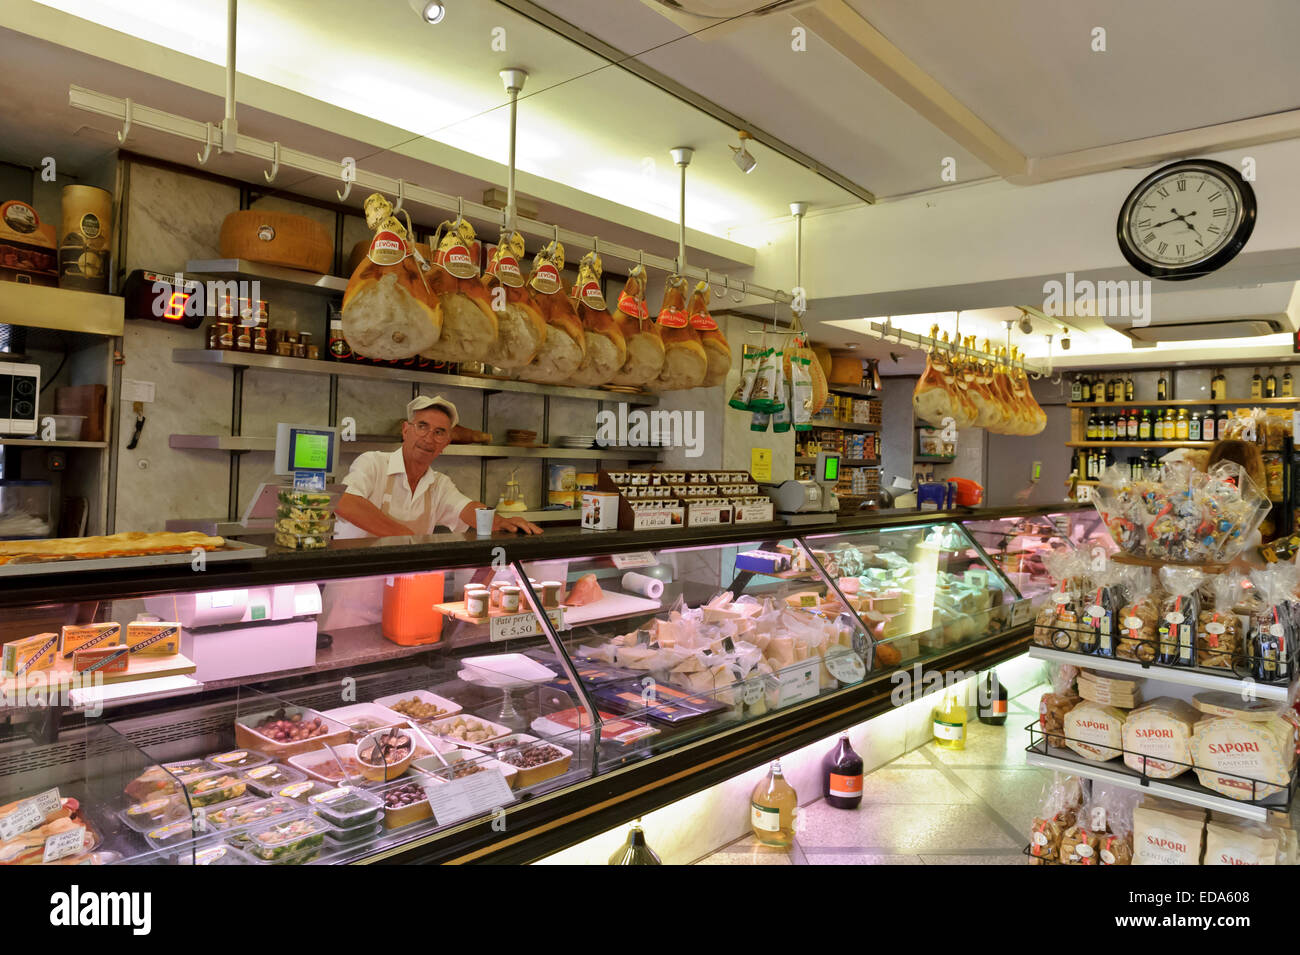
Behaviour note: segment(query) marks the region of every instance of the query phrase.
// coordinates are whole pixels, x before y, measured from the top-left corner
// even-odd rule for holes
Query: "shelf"
[[[956,456],[915,455],[913,460],[923,462],[950,463],[956,460]]]
[[[604,401],[616,401],[634,405],[653,405],[658,403],[658,395],[597,389],[571,388],[505,379],[417,371],[319,359],[304,359],[225,350],[173,349],[172,360],[177,363],[221,366],[351,378],[435,384],[444,387],[464,388],[492,392],[509,392],[548,395]]]
[[[200,518],[168,519],[165,529],[170,532],[187,532],[194,531],[227,538],[241,538],[257,536],[268,536],[274,533],[274,518],[256,518],[247,523],[214,517],[204,519]],[[578,521],[581,516],[581,508],[512,512],[502,512],[502,516],[523,518],[534,523],[558,523],[564,521]]]
[[[813,430],[819,429],[840,430],[864,432],[875,432],[881,430],[881,425],[877,424],[872,424],[836,421],[831,423],[819,422],[814,420],[810,424]]]
[[[827,390],[831,393],[879,400],[882,397],[880,392],[874,389],[861,386],[839,385],[828,385]]]
[[[107,336],[121,336],[124,331],[124,299],[115,295],[0,281],[0,323]]]
[[[1131,448],[1135,449],[1148,448],[1212,448],[1216,442],[1210,441],[1070,441],[1064,446],[1074,448]]]
[[[1026,764],[1032,767],[1048,769],[1096,780],[1209,810],[1213,810],[1257,822],[1267,821],[1270,810],[1287,810],[1286,801],[1261,804],[1246,803],[1219,795],[1195,783],[1178,784],[1175,780],[1162,781],[1143,777],[1118,759],[1101,763],[1084,760],[1068,750],[1055,750],[1069,755],[1052,755],[1054,748],[1050,747],[1048,753],[1026,750]],[[1184,776],[1196,777],[1194,771],[1189,770]]]
[[[1238,677],[1221,675],[1201,669],[1142,665],[1138,662],[1070,652],[1035,645],[1029,647],[1028,654],[1030,658],[1118,674],[1131,678],[1144,678],[1206,690],[1241,694],[1248,685],[1258,698],[1285,702],[1289,700],[1292,690],[1300,684],[1285,687],[1254,682],[1248,684]]]
[[[48,441],[32,438],[8,438],[0,437],[0,445],[24,447],[43,447],[51,449],[70,448],[104,449],[108,446],[107,442],[101,441],[97,442],[87,441]]]
[[[190,276],[206,276],[224,279],[253,280],[275,285],[328,295],[342,295],[346,290],[349,279],[334,276],[275,266],[239,259],[216,259],[212,260],[190,260],[186,265],[186,273]]]
[[[841,467],[879,467],[881,462],[877,459],[845,459],[841,461]]]
[[[445,448],[441,455],[456,457],[523,458],[540,458],[581,460],[610,458],[620,460],[658,460],[662,453],[659,449],[639,448],[572,449],[559,447],[517,447],[506,445],[455,444]],[[236,453],[273,452],[275,448],[275,437],[239,436],[204,434],[171,434],[168,446],[174,449],[223,451]],[[400,438],[380,438],[341,443],[340,448],[343,455],[358,454],[374,450],[394,451],[400,444]]]
[[[1262,398],[1235,400],[1205,398],[1201,399],[1178,399],[1145,401],[1127,400],[1119,402],[1067,402],[1067,406],[1073,408],[1091,408],[1095,407],[1121,409],[1125,408],[1164,407],[1221,406],[1287,405],[1300,404],[1300,397],[1280,397],[1278,398]]]

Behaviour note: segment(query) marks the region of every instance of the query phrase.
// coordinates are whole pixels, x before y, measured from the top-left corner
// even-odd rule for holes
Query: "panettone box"
[[[53,226],[42,224],[34,208],[26,202],[11,200],[0,205],[0,281],[5,281],[54,287],[58,287],[58,265],[56,233]]]

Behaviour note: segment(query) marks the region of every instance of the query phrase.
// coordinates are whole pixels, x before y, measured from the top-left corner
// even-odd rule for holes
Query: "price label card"
[[[751,448],[751,461],[750,472],[756,481],[762,483],[772,483],[772,450],[765,448]]]
[[[1034,603],[1032,599],[1023,599],[1013,604],[1011,622],[1012,626],[1017,626],[1029,622],[1032,617],[1034,610]]]
[[[718,525],[724,523],[723,515],[729,508],[692,506],[690,510],[690,526]]]
[[[78,826],[72,829],[57,833],[46,840],[44,847],[43,863],[47,864],[70,855],[81,853],[84,844],[86,830],[84,826]]]
[[[778,706],[784,706],[814,698],[819,694],[818,662],[788,668],[775,676],[779,685]]]
[[[634,515],[633,526],[634,530],[670,528],[674,525],[673,516],[677,516],[679,524],[681,519],[681,510],[659,510],[655,511],[643,511]]]
[[[850,650],[841,648],[840,650],[828,652],[825,658],[825,664],[828,671],[840,682],[847,685],[859,682],[865,677],[866,670],[864,662],[858,654]]]
[[[538,635],[543,631],[534,614],[530,612],[492,617],[489,622],[490,632],[490,643]],[[549,609],[546,614],[557,631],[565,629],[563,614],[564,607]]]
[[[743,698],[745,705],[752,706],[758,703],[763,697],[766,690],[765,685],[763,680],[751,680],[744,685]]]
[[[481,772],[445,783],[434,783],[424,787],[438,825],[445,825],[486,814],[512,803],[515,799],[506,780],[498,771],[486,770]]]
[[[324,491],[326,487],[326,471],[296,470],[293,476],[293,485],[295,490],[316,491]]]
[[[611,559],[615,567],[620,570],[652,566],[656,566],[659,562],[654,552],[645,551],[611,555]]]
[[[20,805],[13,811],[0,820],[0,841],[7,841],[42,824],[45,818],[45,813],[40,810],[33,800],[28,800]]]

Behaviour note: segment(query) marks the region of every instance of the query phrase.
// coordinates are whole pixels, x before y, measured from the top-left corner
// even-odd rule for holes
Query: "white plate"
[[[556,672],[521,653],[504,654],[465,658],[461,661],[465,669],[460,672],[470,674],[469,681],[477,684],[501,688],[547,682],[557,678]]]

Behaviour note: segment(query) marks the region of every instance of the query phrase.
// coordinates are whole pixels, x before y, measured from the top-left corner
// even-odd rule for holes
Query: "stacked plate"
[[[575,435],[561,437],[555,442],[555,446],[560,447],[574,449],[587,449],[593,447],[595,443],[595,435],[590,436]]]

